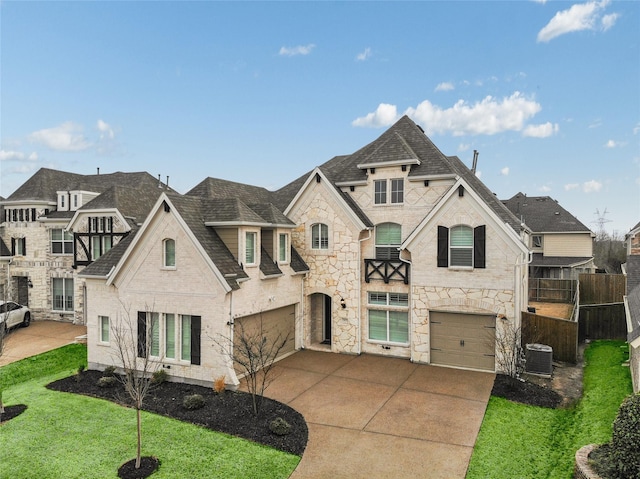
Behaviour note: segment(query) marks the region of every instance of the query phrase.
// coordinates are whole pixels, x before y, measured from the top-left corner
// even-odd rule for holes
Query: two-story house
[[[78,280],[77,272],[99,257],[141,224],[160,193],[168,190],[166,185],[147,173],[120,173],[84,175],[42,168],[6,199],[1,202],[3,213],[0,226],[0,237],[6,250],[2,257],[0,277],[5,297],[29,306],[35,319],[54,319],[85,323],[83,282]]]
[[[414,122],[405,116],[380,137],[351,155],[336,157],[277,191],[208,178],[183,197],[163,193],[138,231],[89,266],[80,274],[86,282],[89,358],[92,368],[113,364],[113,326],[136,329],[140,341],[152,341],[153,357],[176,379],[208,384],[223,374],[230,385],[238,382],[227,353],[220,350],[220,338],[227,338],[232,348],[235,329],[240,323],[252,328],[267,324],[269,330],[292,335],[294,339],[284,355],[300,347],[352,354],[369,353],[406,358],[418,362],[489,371],[496,371],[496,341],[508,327],[519,328],[521,310],[526,309],[529,259],[528,232],[514,216],[457,157],[445,157]],[[157,334],[146,338],[150,323]]]
[[[503,201],[506,207],[531,230],[530,242],[529,246],[533,253],[533,259],[530,266],[530,278],[577,279],[580,273],[595,273],[596,267],[594,263],[593,246],[595,234],[574,216],[566,210],[555,200],[547,196],[531,197],[519,192],[511,198]]]
[[[629,345],[629,361],[634,393],[640,391],[640,223],[633,227],[625,236],[625,243],[627,251],[627,260],[623,267],[623,272],[626,277],[626,294],[624,297],[625,313],[628,333],[627,338]]]

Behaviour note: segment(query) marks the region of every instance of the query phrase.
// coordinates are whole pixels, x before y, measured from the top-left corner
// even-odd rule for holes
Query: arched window
[[[376,226],[375,239],[376,259],[388,260],[399,259],[399,248],[401,244],[401,225],[389,222],[387,223],[382,223]]]
[[[164,259],[163,261],[164,267],[175,268],[176,264],[175,251],[175,240],[171,239],[166,239],[163,241]]]
[[[311,245],[312,249],[317,250],[327,250],[329,246],[329,230],[328,225],[319,223],[312,225],[312,232]]]

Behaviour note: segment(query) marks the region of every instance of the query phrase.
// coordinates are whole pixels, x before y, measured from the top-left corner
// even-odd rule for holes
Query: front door
[[[330,296],[324,294],[323,309],[323,344],[331,344],[331,311],[332,301]]]

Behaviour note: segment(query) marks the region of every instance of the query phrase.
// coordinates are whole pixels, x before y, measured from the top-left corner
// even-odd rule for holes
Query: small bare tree
[[[137,427],[137,451],[135,469],[140,468],[141,460],[142,433],[141,424],[141,412],[144,400],[152,385],[152,374],[158,367],[158,363],[150,360],[152,344],[152,339],[154,335],[154,330],[159,327],[158,321],[146,319],[154,313],[139,312],[135,323],[132,318],[129,309],[122,304],[123,314],[119,315],[118,320],[111,328],[115,350],[114,354],[117,360],[121,363],[124,374],[119,378],[136,411]]]
[[[290,333],[284,334],[280,332],[270,338],[265,326],[263,317],[261,312],[258,325],[254,328],[246,327],[243,322],[235,322],[233,338],[220,336],[214,340],[221,348],[239,368],[245,379],[248,391],[252,397],[252,413],[257,416],[260,412],[264,392],[275,378],[273,368],[275,364],[275,360],[291,339]]]
[[[513,378],[517,378],[524,372],[525,364],[525,356],[521,341],[522,336],[521,332],[521,328],[517,327],[510,321],[502,321],[501,327],[496,328],[495,336],[496,360],[498,370]]]

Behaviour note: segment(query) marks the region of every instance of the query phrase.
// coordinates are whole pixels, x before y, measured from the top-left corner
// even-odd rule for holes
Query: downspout
[[[300,310],[299,314],[300,318],[300,332],[301,336],[300,341],[300,349],[305,349],[305,337],[304,333],[305,313],[305,305],[304,301],[305,297],[304,292],[304,283],[306,276],[307,278],[307,273],[305,273],[301,281],[300,295]]]
[[[410,360],[413,364],[414,360],[414,334],[415,330],[414,315],[414,310],[412,302],[412,292],[413,284],[412,277],[413,271],[412,264],[411,260],[403,259],[401,253],[399,256],[400,261],[407,264],[409,268],[409,295],[408,299],[410,320],[409,325],[410,356]],[[400,250],[400,254],[401,252],[407,250]]]
[[[233,289],[229,293],[230,297],[229,314],[229,319],[227,323],[229,327],[229,360],[231,364],[230,367],[231,371],[234,371],[234,376],[235,374],[233,357],[234,351],[234,343],[233,345],[234,337],[234,329],[233,306]],[[237,376],[235,378],[237,381]]]
[[[522,297],[521,288],[522,290],[522,284],[520,284],[521,287],[517,288],[518,282],[518,278],[521,274],[520,267],[527,266],[526,274],[528,275],[528,265],[532,263],[533,257],[533,253],[529,251],[527,260],[522,259],[521,261],[522,256],[515,261],[514,268],[514,313],[515,319],[519,318],[521,314],[522,310]],[[521,324],[521,320],[517,320],[517,325]]]
[[[357,317],[357,349],[356,354],[360,355],[362,351],[362,312],[362,277],[361,273],[362,267],[362,243],[371,239],[372,233],[371,235],[372,228],[367,228],[368,236],[365,238],[359,239],[358,260],[357,279],[357,294],[358,298]]]

